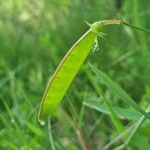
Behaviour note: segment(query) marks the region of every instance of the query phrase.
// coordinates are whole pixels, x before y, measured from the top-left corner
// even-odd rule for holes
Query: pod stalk
[[[123,23],[122,20],[114,19],[110,19],[112,20],[103,20],[98,22],[99,24],[106,25],[114,25],[112,24],[121,25]]]

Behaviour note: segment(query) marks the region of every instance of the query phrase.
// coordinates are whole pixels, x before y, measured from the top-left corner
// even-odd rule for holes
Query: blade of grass
[[[71,126],[75,132],[76,134],[76,138],[77,136],[78,141],[80,144],[82,148],[82,149],[87,150],[91,150],[91,146],[88,142],[85,136],[83,130],[82,132],[82,128],[80,128],[79,120],[78,122],[77,122],[73,120],[72,119],[68,114],[68,113],[61,108],[60,107],[60,111],[62,115],[63,117],[64,115],[64,119],[66,123],[67,121]]]
[[[104,99],[104,102],[109,110],[111,119],[114,125],[118,132],[119,133],[123,132],[124,130],[123,124],[121,122],[118,118],[118,117],[115,112],[113,107],[107,99]]]
[[[114,125],[118,131],[119,133],[123,131],[124,129],[124,128],[121,121],[120,121],[113,108],[112,103],[108,100],[111,98],[108,98],[102,94],[102,90],[98,84],[97,84],[96,80],[93,80],[96,78],[93,78],[93,73],[92,75],[90,70],[89,72],[89,69],[85,72],[93,87],[96,91],[99,96],[101,96],[102,99],[106,105],[109,110],[111,119]],[[107,95],[108,97],[108,94]]]
[[[19,125],[16,121],[14,115],[12,111],[9,107],[7,103],[4,101],[3,102],[5,107],[8,115],[10,118],[14,126],[15,131],[19,138],[17,138],[21,141],[19,142],[23,144],[23,145],[27,145],[24,139],[23,132],[22,134],[21,129]]]
[[[146,117],[150,119],[150,115],[143,110],[128,94],[122,89],[113,81],[104,73],[98,69],[94,66],[90,64],[90,66],[94,73],[101,79],[102,79],[103,83],[114,93],[121,99],[130,106],[134,108],[139,112],[145,116]]]

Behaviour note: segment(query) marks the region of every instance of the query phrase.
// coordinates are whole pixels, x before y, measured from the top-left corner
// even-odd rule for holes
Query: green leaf
[[[142,116],[141,113],[134,111],[130,109],[122,108],[117,106],[113,106],[113,109],[116,115],[119,119],[123,119],[123,120],[125,119],[132,120],[134,121],[138,119]],[[88,107],[96,110],[100,112],[105,114],[110,115],[111,112],[109,111],[108,107],[101,103],[101,102],[97,100],[95,100],[99,98],[90,98],[86,99],[83,103],[84,105]]]
[[[90,64],[90,66],[96,75],[101,79],[102,79],[103,83],[114,93],[121,99],[130,106],[131,106],[136,109],[136,110],[142,114],[146,117],[150,119],[150,115],[143,110],[128,94],[122,89],[113,81],[104,73],[98,69],[94,66]]]

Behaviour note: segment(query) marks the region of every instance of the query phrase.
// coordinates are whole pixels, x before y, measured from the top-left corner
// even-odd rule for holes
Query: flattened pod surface
[[[43,97],[42,100],[38,117],[38,120],[41,121],[42,119],[43,118],[50,114],[51,115],[57,107],[64,96],[73,80],[77,74],[82,65],[86,59],[94,43],[95,39],[97,35],[95,32],[91,32],[91,30],[88,30],[73,46],[68,52],[63,59],[57,68],[54,74],[50,80],[46,89]]]

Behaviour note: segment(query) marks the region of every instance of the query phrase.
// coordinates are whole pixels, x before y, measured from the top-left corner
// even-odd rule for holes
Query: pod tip
[[[46,125],[45,124],[45,121],[38,120],[39,124],[42,126]]]

